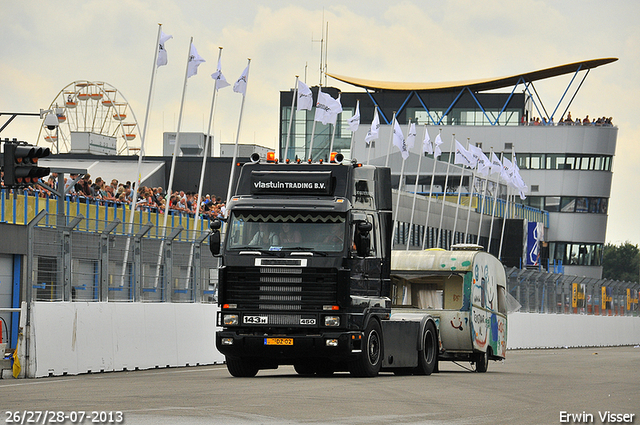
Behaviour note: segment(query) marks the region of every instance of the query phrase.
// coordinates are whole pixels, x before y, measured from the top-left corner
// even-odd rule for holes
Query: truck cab
[[[229,372],[235,376],[253,376],[261,369],[275,368],[283,364],[292,364],[298,373],[309,374],[348,370],[357,375],[368,376],[377,373],[382,363],[381,321],[390,315],[391,201],[390,172],[388,168],[349,163],[267,163],[255,160],[242,166],[234,196],[228,202],[224,237],[218,253],[214,237],[212,245],[213,253],[222,257],[219,272],[219,304],[218,325],[224,329],[216,334],[216,347],[225,355]]]

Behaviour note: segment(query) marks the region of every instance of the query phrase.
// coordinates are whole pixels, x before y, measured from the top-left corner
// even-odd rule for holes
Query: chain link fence
[[[583,277],[546,272],[535,269],[525,269],[511,268],[506,270],[507,278],[507,290],[521,305],[520,312],[567,314],[581,314],[610,316],[614,315],[625,316],[639,316],[638,303],[640,284],[631,282]]]
[[[200,302],[213,303],[217,301],[217,274],[218,260],[210,254],[208,244],[208,231],[188,231],[179,226],[163,229],[156,226],[150,222],[131,225],[122,222],[117,218],[113,220],[86,219],[80,215],[70,218],[66,226],[54,226],[57,217],[50,217],[46,211],[41,211],[29,225],[29,251],[27,257],[27,298],[36,301],[74,301],[91,302],[104,301],[127,302]]]

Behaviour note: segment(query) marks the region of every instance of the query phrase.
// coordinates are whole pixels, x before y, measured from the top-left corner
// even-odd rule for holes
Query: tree
[[[604,248],[603,259],[603,278],[623,281],[638,282],[640,275],[640,251],[637,244],[633,245],[628,241],[619,246],[610,244],[606,244]]]

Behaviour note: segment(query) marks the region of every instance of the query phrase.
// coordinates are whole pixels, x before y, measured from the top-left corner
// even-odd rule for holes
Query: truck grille
[[[337,300],[337,269],[266,267],[229,267],[226,274],[225,297],[225,302],[235,304],[240,308],[279,312],[286,311],[322,311],[324,305],[334,305]]]

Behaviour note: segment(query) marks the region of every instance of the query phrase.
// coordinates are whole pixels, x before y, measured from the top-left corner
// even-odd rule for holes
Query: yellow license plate
[[[265,338],[264,341],[264,345],[293,345],[293,338]]]

